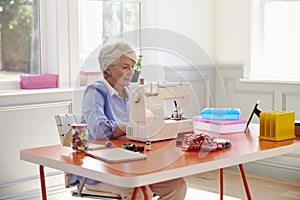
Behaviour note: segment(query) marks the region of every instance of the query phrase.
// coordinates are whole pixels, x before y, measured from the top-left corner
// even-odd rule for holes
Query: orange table
[[[86,155],[85,153],[76,153],[70,148],[59,145],[48,146],[21,150],[20,155],[21,160],[26,161],[40,165],[40,174],[43,199],[46,199],[46,190],[44,178],[44,166],[60,170],[105,182],[108,182],[115,185],[123,187],[138,187],[150,184],[192,175],[213,170],[220,169],[220,199],[223,199],[223,172],[222,168],[238,165],[240,166],[245,188],[249,200],[251,198],[243,169],[241,164],[280,155],[291,152],[300,151],[300,137],[294,139],[277,142],[258,139],[258,135],[259,129],[258,125],[251,124],[248,133],[238,133],[223,135],[221,137],[226,139],[230,139],[232,143],[232,147],[214,152],[193,151],[189,152],[182,151],[180,148],[176,147],[176,140],[169,140],[152,143],[151,151],[145,152],[147,159],[143,160],[119,163],[109,163],[98,160]],[[145,145],[142,143],[126,140],[126,138],[116,140],[112,140],[112,148],[119,147],[125,143],[133,143],[137,145]],[[96,141],[98,144],[102,141]]]

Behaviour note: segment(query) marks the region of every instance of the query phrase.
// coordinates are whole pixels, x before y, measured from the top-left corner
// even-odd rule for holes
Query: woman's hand
[[[119,137],[126,135],[126,123],[118,123],[116,128],[113,134],[114,134],[114,138]]]

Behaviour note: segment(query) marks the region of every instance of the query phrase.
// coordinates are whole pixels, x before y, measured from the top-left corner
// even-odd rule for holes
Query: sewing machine
[[[126,134],[129,139],[140,141],[155,141],[176,138],[178,133],[189,132],[193,131],[193,121],[184,117],[182,113],[181,108],[188,105],[191,88],[191,85],[187,82],[171,82],[167,83],[151,83],[143,85],[138,85],[130,94],[130,120],[128,124],[126,124]],[[173,103],[174,112],[170,116],[165,116],[164,105],[166,100],[175,102]]]

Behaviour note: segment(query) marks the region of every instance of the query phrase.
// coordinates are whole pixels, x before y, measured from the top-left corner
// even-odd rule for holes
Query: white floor
[[[210,192],[201,190],[188,187],[187,194],[185,200],[194,200],[198,199],[211,200],[216,200],[220,199],[220,195],[215,193]],[[241,199],[228,196],[224,195],[223,198],[225,200],[241,200]]]

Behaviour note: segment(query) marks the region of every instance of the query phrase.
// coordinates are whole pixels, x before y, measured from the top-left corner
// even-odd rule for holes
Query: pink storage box
[[[244,118],[240,118],[236,120],[214,120],[202,119],[202,117],[200,116],[195,116],[193,117],[194,125],[194,132],[197,133],[205,131],[206,132],[221,134],[238,133],[244,132],[246,127],[247,121],[248,120]]]
[[[101,77],[102,73],[103,72],[92,72],[80,71],[80,86],[85,86],[95,82],[97,80]]]
[[[23,89],[32,89],[51,88],[58,88],[58,75],[56,74],[28,74],[24,75],[21,75],[20,78],[20,88]]]

